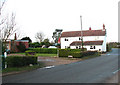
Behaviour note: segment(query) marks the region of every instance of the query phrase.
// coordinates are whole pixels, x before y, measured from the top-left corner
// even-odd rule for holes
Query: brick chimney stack
[[[91,30],[91,27],[89,27],[89,30]]]
[[[103,23],[103,31],[105,31],[105,25]]]
[[[14,40],[17,40],[17,37],[15,32]]]

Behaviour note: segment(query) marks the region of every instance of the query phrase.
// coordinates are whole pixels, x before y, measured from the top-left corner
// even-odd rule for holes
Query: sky
[[[63,29],[63,31],[77,31],[81,30],[80,17],[81,15],[82,17],[82,24],[83,30],[88,30],[90,26],[91,28],[91,29],[95,30],[99,29],[103,29],[103,24],[105,24],[105,27],[107,31],[107,42],[114,42],[118,41],[118,1],[120,0],[7,0],[7,1],[3,10],[4,14],[10,13],[13,12],[16,14],[16,22],[20,30],[22,37],[24,37],[26,36],[31,38],[34,43],[36,41],[35,36],[36,33],[39,32],[43,32],[46,38],[50,39],[51,42],[52,40],[52,35],[56,28],[57,29]]]

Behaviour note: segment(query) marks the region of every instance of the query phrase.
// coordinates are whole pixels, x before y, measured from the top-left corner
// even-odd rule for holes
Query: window
[[[95,49],[95,46],[90,46],[90,49]]]
[[[81,49],[81,46],[79,46],[79,49]]]
[[[71,48],[69,46],[65,46],[65,48]]]
[[[95,50],[95,45],[94,48]]]
[[[101,49],[98,50],[101,51]]]
[[[81,40],[81,38],[78,39]]]
[[[67,41],[69,40],[65,38],[65,41]]]
[[[93,49],[93,46],[90,46],[90,49]]]
[[[76,48],[77,49],[78,49],[77,45]]]

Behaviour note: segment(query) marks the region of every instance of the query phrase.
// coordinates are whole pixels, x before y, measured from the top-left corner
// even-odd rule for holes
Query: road
[[[78,62],[69,64],[61,65],[57,66],[53,66],[49,68],[42,68],[28,72],[23,73],[14,75],[11,75],[3,77],[3,83],[104,83],[104,82],[106,79],[111,77],[118,72],[118,49],[112,49],[112,52],[110,52],[106,54],[102,55],[99,57],[93,58]],[[117,80],[113,83],[117,83],[118,82]]]

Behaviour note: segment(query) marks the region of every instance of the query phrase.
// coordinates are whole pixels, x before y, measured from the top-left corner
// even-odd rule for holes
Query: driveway
[[[67,58],[53,57],[38,57],[38,61],[41,62],[42,62],[46,65],[44,66],[53,66],[65,64],[68,64],[76,62],[81,61],[81,59],[71,58]]]

